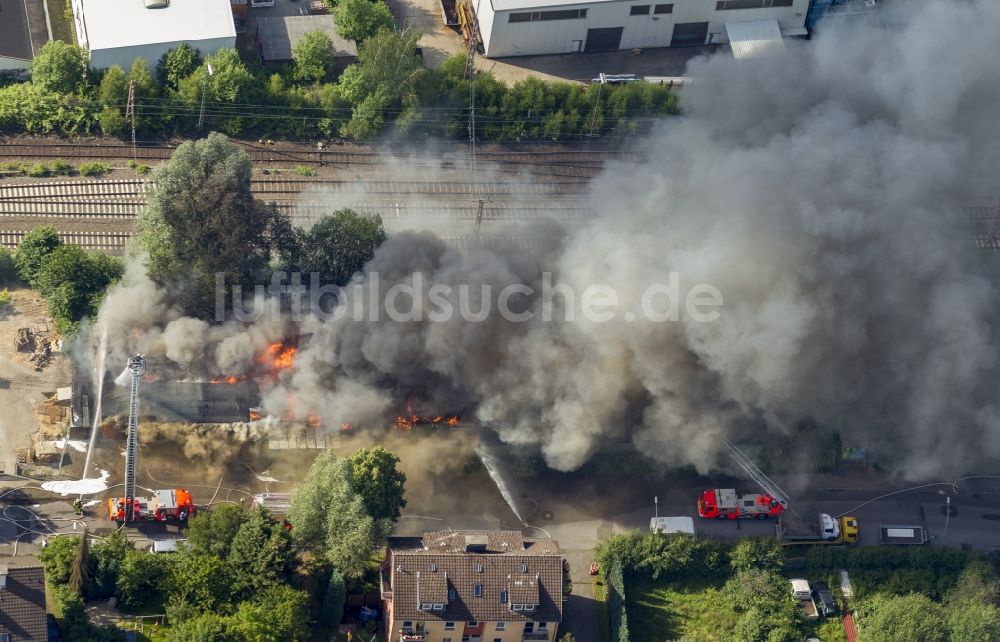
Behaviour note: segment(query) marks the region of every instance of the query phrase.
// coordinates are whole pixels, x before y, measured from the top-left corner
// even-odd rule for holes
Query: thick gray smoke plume
[[[644,288],[679,274],[681,293],[697,283],[713,284],[726,299],[717,321],[702,324],[683,314],[677,322],[637,320],[544,322],[538,295],[514,299],[536,318],[515,324],[493,315],[478,324],[456,318],[440,322],[353,321],[308,322],[294,370],[266,395],[265,407],[280,417],[292,397],[330,425],[378,423],[412,397],[431,411],[458,412],[497,431],[506,442],[539,444],[550,466],[568,470],[580,466],[603,440],[631,439],[668,465],[692,464],[704,471],[716,466],[722,437],[766,439],[806,421],[841,432],[844,441],[880,452],[911,475],[966,471],[1000,456],[1000,426],[996,260],[978,253],[966,239],[963,202],[996,193],[992,174],[1000,164],[1000,123],[994,107],[1000,92],[1000,68],[995,61],[1000,2],[902,2],[911,11],[890,30],[849,23],[829,29],[779,58],[739,63],[725,53],[691,64],[697,83],[683,92],[686,116],[664,121],[643,167],[609,172],[594,184],[594,219],[569,229],[559,245],[530,257],[487,250],[456,251],[427,233],[402,233],[389,238],[368,268],[381,278],[382,291],[417,270],[424,275],[424,300],[432,283],[502,287],[523,282],[539,293],[543,271],[580,292],[597,282],[616,290],[620,311],[638,309]],[[234,367],[285,329],[273,323],[265,328],[211,328],[176,319],[147,340],[162,343],[167,357],[191,368],[204,361]]]

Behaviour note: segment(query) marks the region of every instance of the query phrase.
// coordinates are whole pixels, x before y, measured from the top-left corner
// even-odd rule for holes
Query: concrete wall
[[[22,60],[22,59],[0,56],[0,71],[17,71],[30,69],[31,65],[31,60]]]
[[[147,59],[151,69],[155,69],[157,62],[169,50],[178,47],[182,42],[172,42],[148,44],[106,49],[91,49],[89,67],[96,69],[105,69],[117,64],[127,71],[137,57]],[[224,48],[235,48],[235,37],[224,37],[206,40],[188,41],[190,46],[200,51],[203,57],[209,56]]]
[[[762,9],[715,10],[716,0],[672,0],[673,11],[668,14],[630,16],[631,5],[650,4],[670,4],[671,0],[608,0],[598,3],[585,3],[548,7],[540,0],[537,7],[514,10],[494,11],[491,2],[509,2],[509,0],[475,0],[487,57],[566,53],[574,52],[574,41],[586,42],[587,30],[592,28],[623,27],[620,49],[663,47],[669,47],[675,23],[709,22],[708,39],[712,39],[712,34],[724,33],[726,23],[762,20],[777,20],[782,29],[802,28],[805,22],[809,0],[794,0],[793,6]],[[539,21],[509,23],[509,14],[530,11],[576,9],[587,9],[587,17],[582,19]]]

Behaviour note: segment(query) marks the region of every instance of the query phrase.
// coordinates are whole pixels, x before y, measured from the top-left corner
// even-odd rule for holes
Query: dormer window
[[[508,599],[508,592],[505,590],[501,590],[500,593],[500,602],[503,603],[507,603]]]

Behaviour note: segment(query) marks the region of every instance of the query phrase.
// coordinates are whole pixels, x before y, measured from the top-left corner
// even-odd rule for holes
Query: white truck
[[[790,580],[793,598],[798,601],[803,615],[806,619],[814,619],[818,618],[818,611],[812,596],[812,591],[808,581],[800,578]]]

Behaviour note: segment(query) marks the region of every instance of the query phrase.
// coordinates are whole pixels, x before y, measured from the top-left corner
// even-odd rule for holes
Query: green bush
[[[50,171],[48,167],[43,163],[38,163],[29,168],[28,175],[32,177],[44,177],[49,175]]]
[[[71,164],[61,160],[57,160],[53,162],[52,171],[54,174],[61,175],[70,175],[74,172],[74,168]]]
[[[151,170],[151,166],[143,164],[139,164],[134,167],[137,174],[142,175],[147,175]]]
[[[315,176],[316,172],[312,168],[305,166],[297,166],[294,170],[297,175],[305,177],[310,177]]]
[[[87,162],[79,165],[79,172],[81,175],[90,177],[101,176],[110,172],[111,168],[109,165],[98,162]]]

